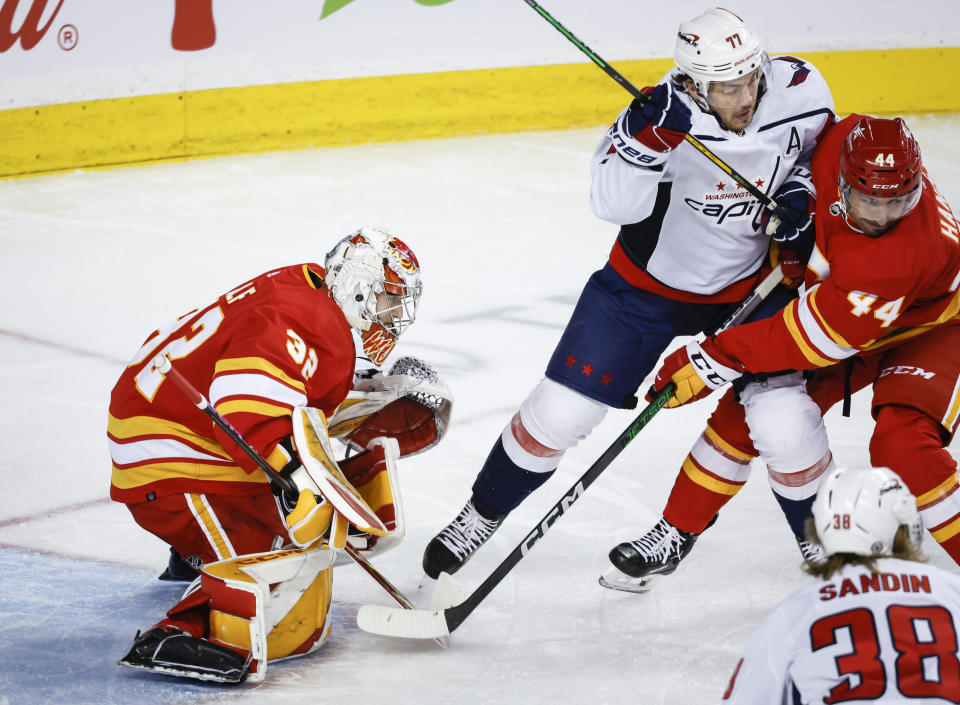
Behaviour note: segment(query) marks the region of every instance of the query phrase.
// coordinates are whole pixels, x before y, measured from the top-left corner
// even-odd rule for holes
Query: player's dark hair
[[[818,564],[807,560],[804,566],[804,571],[813,576],[826,580],[839,571],[846,565],[863,565],[872,573],[877,573],[876,558],[890,557],[917,562],[926,562],[911,538],[909,526],[901,525],[894,538],[891,554],[866,556],[849,553],[839,553],[828,556],[824,562]],[[806,535],[808,540],[822,546],[813,519],[808,517],[805,524]]]

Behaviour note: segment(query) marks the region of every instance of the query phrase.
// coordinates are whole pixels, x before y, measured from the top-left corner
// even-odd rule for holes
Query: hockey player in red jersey
[[[396,458],[431,447],[444,434],[451,404],[432,369],[413,358],[401,358],[388,376],[371,368],[356,375],[356,333],[368,364],[382,365],[401,333],[414,321],[421,294],[420,269],[415,255],[399,238],[379,229],[363,228],[341,240],[327,255],[324,266],[303,264],[274,269],[236,287],[208,305],[190,312],[150,335],[112,389],[107,436],[113,463],[111,497],[126,504],[136,522],[171,546],[171,561],[162,578],[195,580],[183,598],[158,624],[139,635],[120,665],[224,683],[263,678],[268,660],[303,654],[320,647],[329,634],[328,610],[335,552],[348,539],[358,550],[383,551],[403,537],[403,520],[395,473]],[[306,453],[319,452],[318,462],[341,473],[383,525],[374,532],[350,531],[301,466]],[[297,485],[298,497],[273,489],[259,466],[154,366],[153,359],[164,354],[176,368],[274,469]],[[317,449],[297,448],[293,438],[299,407],[312,408]],[[338,438],[359,452],[343,461],[332,456],[329,438]]]
[[[591,167],[591,207],[597,216],[620,227],[606,264],[589,278],[541,379],[496,439],[460,513],[428,543],[422,563],[428,577],[456,571],[484,544],[514,508],[552,476],[566,451],[588,436],[611,408],[630,408],[636,404],[636,391],[674,337],[715,329],[732,307],[753,290],[767,258],[771,237],[790,242],[809,224],[809,160],[817,140],[833,118],[833,102],[827,85],[814,66],[792,56],[769,59],[751,30],[731,11],[715,8],[679,26],[674,67],[649,93],[648,101],[635,101],[622,111],[595,149]],[[747,191],[729,179],[684,138],[688,133],[708,142],[711,149],[776,201],[777,225],[761,223],[765,208]],[[795,295],[781,286],[753,316],[771,315]]]
[[[775,493],[795,532],[808,514],[819,480],[832,461],[821,416],[827,409],[859,389],[873,385],[872,411],[876,422],[870,445],[871,463],[896,470],[917,498],[924,525],[951,557],[960,564],[960,501],[955,460],[946,450],[960,419],[960,270],[960,228],[947,203],[922,168],[920,149],[901,118],[889,120],[853,115],[832,127],[813,157],[813,176],[819,199],[815,218],[817,244],[808,264],[806,293],[775,316],[733,329],[671,353],[658,372],[654,387],[676,384],[675,405],[693,401],[747,373],[772,373],[783,370],[817,370],[809,383],[793,374],[750,377],[737,398],[728,389],[678,477],[659,525],[669,525],[681,540],[669,545],[652,536],[618,546],[610,555],[624,582],[641,582],[652,574],[671,572],[688,551],[693,539],[745,482],[750,460],[759,455],[767,465]]]
[[[915,500],[895,473],[884,467],[858,470],[836,470],[825,476],[814,504],[811,537],[822,544],[825,562],[806,565],[817,580],[785,599],[758,625],[735,668],[722,702],[732,705],[766,705],[770,703],[960,703],[960,662],[957,649],[960,619],[960,577],[922,562],[917,552],[921,531]]]

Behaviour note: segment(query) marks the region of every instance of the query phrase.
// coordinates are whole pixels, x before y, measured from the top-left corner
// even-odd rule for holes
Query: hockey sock
[[[943,446],[948,439],[945,431],[937,420],[911,407],[887,405],[879,408],[876,425],[870,446],[872,465],[889,467],[900,476],[917,499],[917,506],[925,527],[946,552],[960,565],[960,487],[957,480],[957,462]]]
[[[805,529],[805,523],[807,518],[812,516],[812,505],[816,495],[797,500],[787,498],[774,491],[772,492],[785,516],[792,532],[797,536],[799,540],[806,540]]]
[[[676,479],[662,516],[675,527],[689,533],[700,534],[739,488],[734,489],[731,485],[731,493],[727,494],[715,491],[697,482],[685,471],[681,471]],[[689,456],[683,469],[690,461]]]
[[[663,514],[664,518],[677,528],[690,533],[700,534],[720,510],[742,487],[749,476],[750,463],[756,452],[750,454],[738,446],[743,445],[750,447],[748,438],[741,444],[735,445],[721,436],[714,426],[720,412],[719,406],[708,426],[689,453],[676,479]],[[742,424],[742,413],[737,406],[735,410],[740,413],[739,424],[733,424],[734,429],[739,431]],[[741,434],[746,438],[746,431],[744,426]],[[730,432],[729,437],[738,437]]]
[[[511,461],[503,446],[502,440],[498,438],[472,487],[474,507],[484,516],[491,519],[503,517],[523,502],[527,496],[547,481],[554,471],[542,472],[534,472],[523,469]]]

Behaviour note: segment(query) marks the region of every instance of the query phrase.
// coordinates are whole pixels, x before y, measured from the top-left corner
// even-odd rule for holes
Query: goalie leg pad
[[[382,553],[397,546],[403,539],[405,532],[405,520],[398,479],[396,463],[401,454],[397,439],[382,437],[370,440],[368,449],[341,462],[341,467],[345,476],[354,486],[382,522],[388,531],[387,536],[381,538],[370,534],[351,535],[348,540],[357,549],[367,552],[368,557]]]
[[[305,654],[319,648],[329,636],[331,627],[328,617],[332,591],[332,569],[334,552],[317,545],[310,548],[278,551],[249,555],[204,566],[200,587],[210,600],[209,628],[210,640],[250,655],[250,680],[261,681],[265,676],[266,662]]]

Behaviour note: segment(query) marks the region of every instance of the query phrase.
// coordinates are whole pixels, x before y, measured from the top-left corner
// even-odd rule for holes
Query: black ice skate
[[[826,561],[826,557],[820,544],[795,536],[798,546],[805,561],[814,564],[821,564]]]
[[[644,536],[637,540],[620,544],[610,551],[609,558],[614,567],[600,577],[599,582],[604,587],[631,592],[643,593],[651,590],[651,582],[654,576],[671,574],[676,570],[680,562],[688,555],[699,535],[679,530],[662,517],[659,522]]]
[[[476,509],[471,498],[452,522],[428,543],[423,556],[423,570],[431,579],[437,579],[442,571],[451,575],[461,568],[478,548],[487,541],[500,525],[505,517],[491,519],[483,516]]]
[[[229,648],[191,635],[172,627],[156,627],[144,634],[137,633],[134,643],[127,655],[118,661],[119,665],[135,669],[151,671],[174,676],[231,684],[241,684],[248,675],[249,658]]]
[[[197,568],[191,563],[186,560],[172,547],[170,547],[170,555],[166,569],[158,577],[159,580],[166,581],[181,581],[192,582],[198,575]],[[194,556],[193,557],[199,564],[199,560]]]

